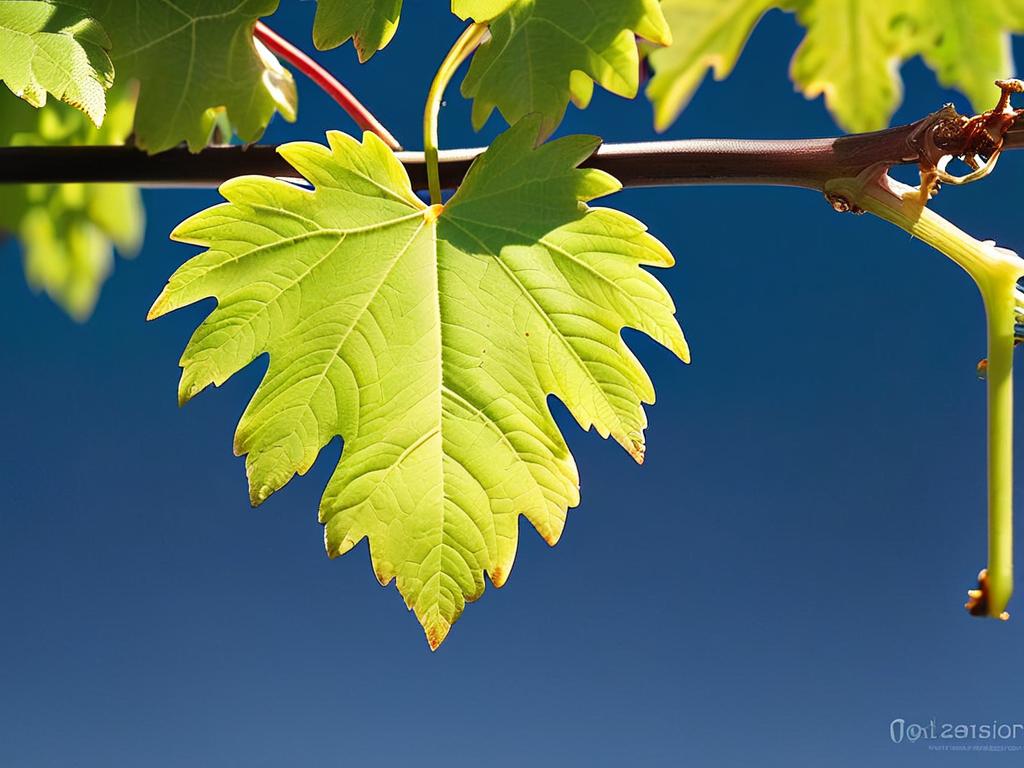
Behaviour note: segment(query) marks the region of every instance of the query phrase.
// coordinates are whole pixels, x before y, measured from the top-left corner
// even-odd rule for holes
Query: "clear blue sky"
[[[470,607],[441,650],[432,655],[396,591],[376,585],[365,544],[336,562],[325,557],[315,506],[340,449],[333,443],[313,470],[256,511],[248,508],[243,462],[230,453],[233,428],[263,371],[263,361],[179,411],[175,399],[178,354],[208,304],[147,325],[145,311],[172,270],[195,251],[166,239],[173,224],[217,199],[214,190],[148,191],[148,240],[136,262],[119,262],[91,322],[78,327],[26,287],[12,246],[0,258],[0,321],[6,330],[0,396],[0,760],[3,766],[548,765],[622,766],[935,765],[943,760],[923,744],[891,744],[889,721],[1023,721],[1024,596],[1009,624],[971,620],[960,606],[985,555],[984,390],[973,369],[984,353],[983,315],[976,289],[954,265],[898,230],[868,217],[838,216],[815,193],[762,187],[626,191],[609,202],[642,218],[677,253],[678,268],[660,275],[676,299],[695,362],[687,368],[638,335],[630,339],[657,384],[645,467],[559,414],[582,472],[583,502],[553,551],[523,522],[519,556],[508,584]],[[800,33],[791,17],[775,12],[763,22],[730,81],[705,86],[668,136],[827,136],[835,130],[823,106],[796,95],[785,73]],[[391,48],[360,69],[349,47],[321,56],[410,145],[418,144],[420,107],[434,68],[459,25],[413,1]],[[1019,203],[1024,159],[1005,157],[994,180],[941,194],[936,206],[973,234],[1024,250]],[[652,139],[650,105],[601,94],[587,113],[571,110],[562,132],[593,132],[615,141]],[[267,139],[321,138],[326,128],[352,128],[330,101],[300,80],[300,123],[274,123]],[[904,67],[908,97],[896,120],[913,120],[952,99],[917,60]],[[499,128],[494,119],[483,139],[470,131],[467,104],[453,91],[442,121],[446,146],[478,145]],[[290,2],[275,26],[307,47],[314,4]],[[959,754],[958,761],[1020,765],[1019,754]]]

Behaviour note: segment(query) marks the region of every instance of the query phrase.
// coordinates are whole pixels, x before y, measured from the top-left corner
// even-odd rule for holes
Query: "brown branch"
[[[835,138],[782,140],[707,139],[604,145],[583,165],[609,172],[628,187],[715,184],[785,185],[821,190],[830,179],[853,177],[874,166],[929,163],[915,137],[936,126],[942,111],[916,122],[883,131]],[[126,182],[148,186],[213,186],[236,176],[252,174],[293,178],[297,175],[270,144],[245,147],[211,147],[193,155],[182,146],[153,156],[131,147],[0,147],[0,183]],[[442,184],[450,189],[458,184],[481,149],[441,151],[440,162]],[[422,153],[398,153],[416,189],[427,189],[427,176]],[[1003,149],[1024,148],[1024,123],[1007,131]]]
[[[907,127],[881,133],[832,139],[773,141],[710,139],[603,145],[584,165],[610,172],[626,186],[651,186],[706,183],[771,184],[821,188],[827,179],[857,174],[866,167],[879,162],[911,163],[917,160],[906,148]],[[297,173],[269,144],[244,147],[210,147],[195,155],[180,147],[154,155],[129,147],[0,147],[0,183],[125,182],[158,186],[211,186],[240,175],[255,174],[293,178]],[[443,186],[456,187],[481,149],[441,151],[440,163]],[[427,182],[423,153],[398,153],[416,189],[426,189]]]

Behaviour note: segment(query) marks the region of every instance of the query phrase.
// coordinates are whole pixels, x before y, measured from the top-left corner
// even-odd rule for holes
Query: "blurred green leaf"
[[[961,91],[967,95],[976,111],[981,112],[992,107],[997,94],[992,86],[994,80],[1013,76],[1014,70],[1010,33],[1024,32],[1024,0],[904,0],[916,6],[913,44],[910,52],[920,52],[927,64],[934,70],[941,84]]]
[[[898,67],[910,51],[910,4],[905,0],[880,0],[870,3],[841,0],[796,0],[797,20],[808,30],[792,60],[790,72],[795,85],[810,99],[823,94],[826,105],[839,125],[848,132],[864,132],[886,128],[902,99],[902,85]]]
[[[115,247],[124,256],[133,256],[141,243],[144,226],[144,213],[140,193],[133,186],[114,184],[0,185],[0,227],[21,239],[26,280],[35,289],[44,291],[76,320],[83,321],[91,315],[101,288],[113,265]],[[107,118],[98,130],[79,112],[55,101],[38,110],[11,96],[0,94],[0,145],[51,145],[122,144],[130,133],[135,100],[131,88],[115,87],[108,94]]]
[[[655,49],[648,56],[655,73],[646,91],[655,108],[655,125],[658,131],[664,131],[677,118],[701,83],[709,69],[713,70],[716,79],[721,80],[730,74],[751,32],[763,14],[776,4],[775,0],[663,0],[662,8],[672,31],[673,42],[671,46]]]
[[[861,132],[886,128],[902,99],[901,63],[919,54],[935,72],[941,84],[965,92],[977,113],[992,107],[998,95],[992,81],[1014,75],[1010,41],[1010,33],[1024,31],[1024,2],[1020,0],[732,0],[663,0],[663,8],[674,35],[672,47],[652,52],[649,58],[655,73],[646,92],[655,107],[655,124],[662,131],[677,118],[711,67],[719,80],[730,73],[749,35],[761,16],[773,7],[795,12],[806,33],[793,58],[790,71],[794,83],[809,99],[821,95],[837,123],[846,131]]]

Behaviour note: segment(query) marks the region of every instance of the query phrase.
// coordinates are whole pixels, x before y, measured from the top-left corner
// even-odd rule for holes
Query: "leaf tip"
[[[509,573],[504,567],[497,565],[489,573],[492,584],[497,588],[502,588],[507,581]]]
[[[255,508],[258,507],[269,498],[273,491],[271,487],[267,484],[262,484],[257,487],[251,484],[250,483],[249,493],[251,506]]]
[[[444,641],[450,632],[451,626],[449,622],[438,615],[433,617],[431,620],[423,624],[425,634],[429,647],[432,652],[436,651]]]
[[[632,438],[627,448],[628,453],[638,465],[643,465],[645,459],[646,447],[642,439]]]
[[[692,360],[691,353],[689,346],[685,339],[680,337],[679,339],[676,339],[673,345],[672,350],[681,361],[685,364],[691,364]]]
[[[146,317],[147,322],[157,319],[167,313],[167,303],[166,288],[157,298],[148,311]]]
[[[202,389],[198,385],[186,383],[186,378],[183,373],[178,390],[178,404],[180,408],[184,406]]]

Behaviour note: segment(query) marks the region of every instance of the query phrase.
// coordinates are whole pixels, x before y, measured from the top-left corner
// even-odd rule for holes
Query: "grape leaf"
[[[402,7],[402,0],[366,0],[360,3],[349,0],[318,0],[313,32],[314,43],[318,49],[325,50],[336,47],[352,38],[361,62],[365,63],[377,52],[388,45],[397,30]],[[451,0],[452,12],[464,19],[472,17],[478,21],[488,21],[506,11],[516,0]]]
[[[660,131],[667,129],[687,105],[709,69],[713,69],[715,78],[722,81],[730,74],[751,32],[764,13],[777,4],[774,0],[663,0],[662,7],[673,36],[673,45],[652,51],[649,57],[654,73],[646,92],[655,107],[655,127]]]
[[[826,105],[839,125],[852,133],[879,129],[887,126],[902,98],[902,85],[898,70],[902,59],[907,55],[911,22],[906,13],[906,0],[886,0],[882,2],[852,2],[848,0],[804,0],[797,5],[798,20],[808,30],[791,63],[791,75],[794,82],[809,99],[824,94]]]
[[[425,206],[413,192],[403,166],[381,141],[368,132],[361,143],[341,132],[328,133],[330,148],[311,143],[286,144],[280,152],[316,188],[311,192],[269,177],[242,177],[221,186],[227,202],[193,216],[174,231],[174,239],[210,248],[176,271],[149,313],[152,318],[212,296],[219,304],[196,330],[183,355],[179,398],[186,401],[211,384],[217,385],[266,352],[269,368],[240,421],[235,439],[236,454],[246,454],[251,500],[255,505],[313,465],[320,450],[337,435],[344,439],[343,453],[319,509],[329,555],[338,557],[367,537],[376,576],[385,586],[393,579],[436,649],[468,602],[483,594],[485,571],[496,586],[504,584],[514,559],[520,513],[553,545],[562,533],[567,509],[579,503],[577,469],[546,402],[549,393],[561,399],[581,425],[611,436],[642,462],[646,421],[642,403],[655,400],[651,382],[620,336],[623,326],[639,329],[687,360],[688,351],[666,291],[642,266],[668,267],[673,257],[639,222],[614,210],[587,207],[584,202],[620,189],[606,173],[576,168],[599,144],[594,137],[569,137],[536,148],[540,117],[530,116],[502,135],[473,165],[463,185],[445,206]]]
[[[482,22],[491,20],[508,10],[518,0],[452,0],[452,12],[464,19],[472,18],[478,22]]]
[[[0,0],[0,78],[14,94],[36,107],[44,107],[48,93],[86,113],[95,125],[101,125],[105,111],[105,92],[113,82],[113,67],[108,54],[110,42],[104,30],[97,21],[72,4],[50,0]]]
[[[956,88],[967,94],[978,113],[991,107],[996,94],[991,81],[1013,75],[1009,32],[1024,31],[1024,4],[1019,0],[769,0],[666,0],[662,3],[675,41],[671,47],[649,55],[655,73],[647,92],[654,105],[656,126],[662,131],[678,117],[708,67],[713,66],[718,80],[728,76],[759,17],[772,7],[796,12],[798,22],[808,30],[791,63],[790,74],[798,88],[810,99],[824,94],[825,103],[839,125],[850,132],[884,129],[903,99],[899,66],[919,53],[945,86]]]
[[[461,89],[464,96],[473,99],[473,123],[479,130],[496,107],[510,123],[531,112],[543,115],[542,132],[547,136],[559,125],[570,100],[587,103],[594,81],[614,93],[629,98],[636,95],[639,83],[639,57],[635,34],[661,45],[671,41],[669,29],[657,0],[588,0],[583,3],[572,0],[517,0],[490,22],[491,37],[475,54]],[[502,4],[478,0],[461,4],[461,10],[477,8],[489,14]]]
[[[994,0],[966,3],[961,0],[904,0],[914,3],[917,35],[914,51],[919,51],[944,86],[958,89],[967,95],[977,112],[991,108],[994,96],[993,80],[1013,76],[1014,67],[1011,51],[1010,32],[1024,32],[1024,3],[1019,0]]]
[[[324,50],[336,47],[352,38],[360,61],[365,63],[378,51],[387,46],[397,30],[402,7],[402,0],[366,0],[360,3],[349,0],[318,0],[313,32],[314,43],[318,49]],[[452,0],[452,11],[464,19],[471,17],[479,21],[487,21],[504,12],[515,0]]]
[[[112,268],[114,246],[123,256],[133,256],[141,243],[144,215],[140,193],[134,186],[115,184],[75,184],[55,185],[31,184],[27,185],[0,185],[0,228],[17,234],[23,245],[25,276],[31,287],[43,290],[74,319],[83,321],[92,313],[101,287]],[[107,94],[108,110],[102,126],[97,129],[79,112],[55,101],[38,110],[11,96],[0,95],[0,145],[122,144],[131,130],[135,96],[127,88],[116,86]]]
[[[387,46],[397,30],[403,0],[364,0],[357,2],[350,0],[318,0],[313,32],[315,46],[321,50],[337,47],[352,38],[360,61],[365,63],[379,50]]]
[[[224,108],[229,122],[243,141],[252,141],[260,137],[276,110],[291,121],[295,116],[295,91],[291,76],[267,50],[256,47],[252,37],[255,20],[276,10],[277,0],[96,0],[79,0],[103,23],[113,42],[112,52],[119,79],[135,78],[141,83],[135,125],[135,144],[153,153],[169,148],[184,140],[194,152],[207,145],[219,110]]]

